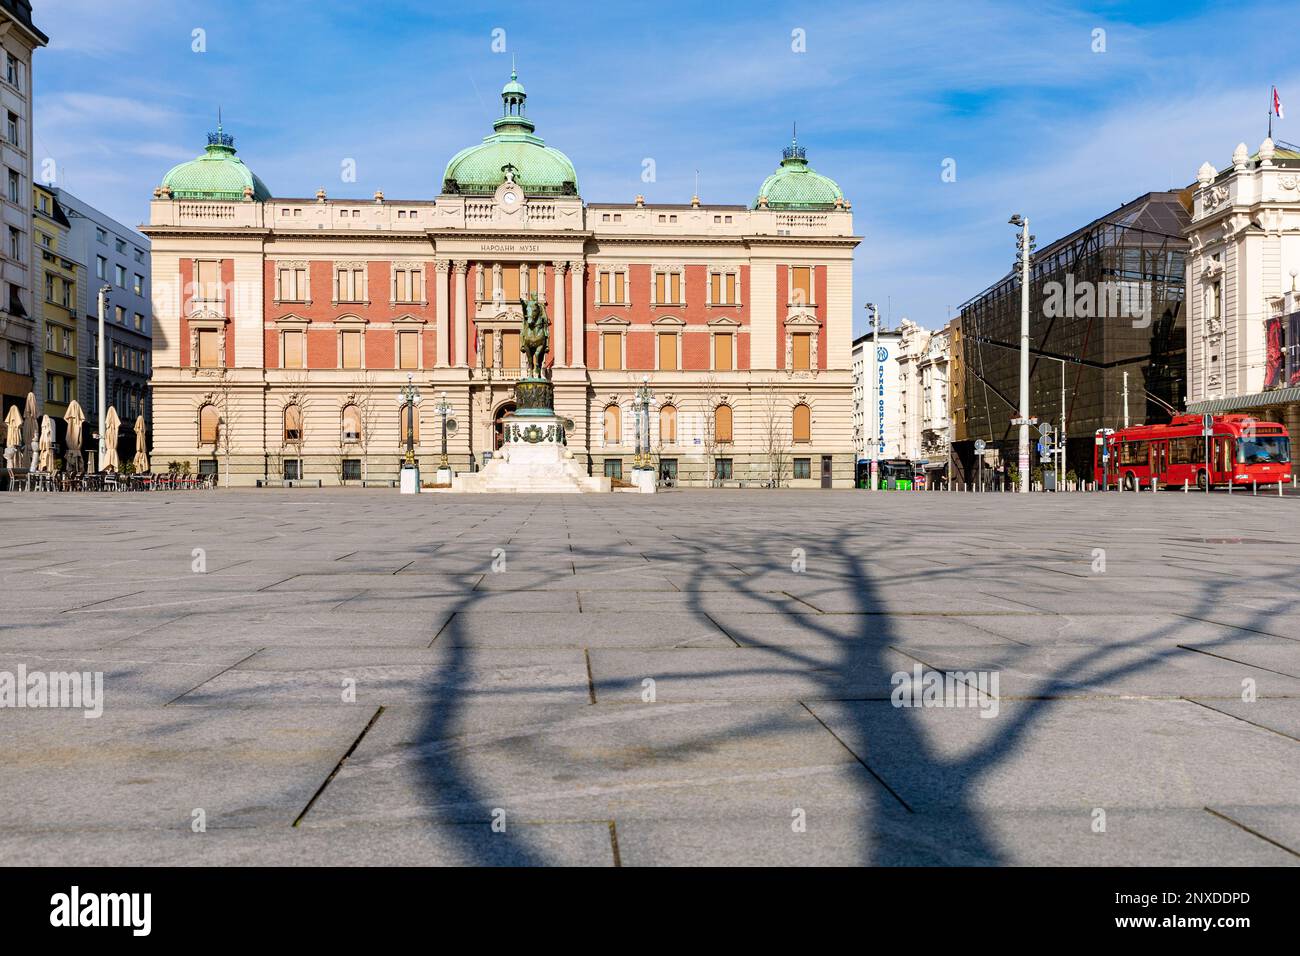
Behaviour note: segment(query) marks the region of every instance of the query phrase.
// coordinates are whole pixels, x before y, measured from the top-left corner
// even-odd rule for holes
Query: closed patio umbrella
[[[27,451],[31,451],[31,446],[36,444],[36,428],[40,428],[40,422],[36,417],[36,396],[29,392],[27,396],[27,401],[22,404],[22,444],[27,446]]]
[[[16,447],[22,443],[22,432],[23,418],[16,405],[11,407],[5,419],[6,433],[5,445]]]
[[[79,473],[82,471],[82,446],[85,415],[78,402],[74,399],[69,405],[65,417],[67,428],[66,442],[67,446],[67,471]]]
[[[121,422],[115,408],[110,406],[105,417],[105,450],[101,467],[102,471],[117,471],[120,466],[117,450],[117,443]]]
[[[38,445],[38,455],[37,470],[46,473],[54,473],[54,427],[52,418],[48,415],[43,415],[41,421],[41,427]]]
[[[145,420],[142,415],[137,417],[135,425],[136,451],[134,459],[134,466],[137,474],[147,474],[151,468],[147,452]]]

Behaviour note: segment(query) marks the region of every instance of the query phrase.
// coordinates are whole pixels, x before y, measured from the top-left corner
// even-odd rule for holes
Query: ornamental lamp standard
[[[434,411],[441,417],[441,453],[439,470],[449,469],[447,449],[448,429],[448,417],[453,409],[448,400],[446,390],[440,392],[439,402]]]
[[[407,417],[406,428],[406,450],[403,469],[418,469],[414,449],[415,409],[422,401],[418,388],[413,381],[413,374],[408,372],[408,383],[398,394],[398,403],[403,406]]]
[[[1019,491],[1026,494],[1029,490],[1029,427],[1036,421],[1029,416],[1029,353],[1030,343],[1029,320],[1030,257],[1033,250],[1035,237],[1029,234],[1029,219],[1016,212],[1008,220],[1010,224],[1020,228],[1020,234],[1017,239],[1021,287],[1021,337],[1019,405],[1019,416],[1011,422],[1019,427],[1018,455]]]
[[[870,389],[872,393],[873,427],[870,441],[872,449],[871,466],[868,485],[870,490],[876,490],[877,486],[876,475],[879,468],[881,416],[880,412],[883,399],[878,381],[879,373],[879,318],[876,303],[866,303],[865,307],[870,315],[870,324],[873,332],[872,353],[873,357],[872,374],[870,382]],[[863,388],[864,399],[867,390]]]
[[[649,408],[654,396],[653,390],[650,386],[648,375],[643,375],[642,381],[635,391],[635,402],[637,451],[636,460],[634,464],[635,468],[651,468],[649,413]]]

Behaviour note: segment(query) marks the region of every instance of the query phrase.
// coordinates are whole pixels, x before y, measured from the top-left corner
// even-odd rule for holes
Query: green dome
[[[836,208],[843,203],[843,194],[835,181],[814,171],[807,164],[805,148],[793,142],[783,150],[783,159],[778,169],[764,180],[753,208],[758,208],[761,200],[766,200],[766,208],[781,210],[820,210]]]
[[[512,69],[511,79],[502,89],[503,115],[494,122],[494,133],[486,137],[482,143],[460,150],[449,162],[443,175],[443,194],[490,195],[510,176],[529,195],[577,195],[577,177],[573,164],[563,152],[545,145],[544,139],[534,134],[535,125],[525,114],[526,92]]]
[[[162,187],[169,190],[174,199],[245,200],[247,187],[252,189],[252,198],[257,201],[267,201],[271,196],[269,189],[236,155],[233,136],[223,132],[219,125],[217,132],[208,134],[208,144],[203,155],[174,167],[163,178]]]

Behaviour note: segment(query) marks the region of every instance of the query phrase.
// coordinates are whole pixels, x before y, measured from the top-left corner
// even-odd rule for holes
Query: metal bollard
[[[1184,494],[1188,493],[1189,489],[1189,483],[1188,479],[1184,479]]]
[[[1257,481],[1254,479],[1252,479],[1252,496],[1255,496],[1257,493]]]
[[[1278,496],[1281,497],[1283,496],[1283,485],[1282,480],[1279,480],[1278,485]]]

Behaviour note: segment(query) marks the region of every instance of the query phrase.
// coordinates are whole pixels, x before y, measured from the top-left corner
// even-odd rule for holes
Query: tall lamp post
[[[105,348],[105,321],[108,299],[112,288],[106,284],[98,290],[97,347],[97,401],[98,423],[98,444],[96,470],[102,470],[106,451],[106,404],[107,398]]]
[[[435,409],[441,420],[441,449],[440,462],[437,477],[437,484],[450,484],[453,476],[449,463],[447,451],[447,442],[449,434],[455,432],[457,425],[455,419],[449,419],[452,408],[448,400],[446,390],[440,392],[439,402]]]
[[[1019,425],[1018,459],[1019,491],[1026,494],[1029,490],[1030,437],[1029,430],[1031,422],[1029,414],[1029,307],[1030,255],[1033,248],[1034,237],[1029,234],[1029,219],[1017,213],[1010,216],[1009,223],[1020,228],[1021,232],[1017,239],[1021,277],[1021,335],[1019,416],[1013,423]]]
[[[872,452],[869,479],[869,488],[875,491],[877,487],[876,476],[878,468],[880,448],[881,408],[883,401],[883,395],[879,385],[879,319],[877,306],[873,303],[865,303],[870,315],[870,323],[873,330],[871,392],[873,396],[872,404],[873,408],[871,442]]]
[[[413,381],[413,374],[409,372],[407,385],[399,392],[398,401],[407,417],[406,428],[407,435],[405,459],[400,474],[400,492],[404,494],[420,492],[420,482],[419,467],[414,451],[414,433],[416,408],[422,401],[419,391]]]
[[[633,472],[634,483],[643,491],[654,491],[657,477],[654,472],[650,447],[649,407],[654,398],[648,375],[643,375],[642,381],[634,393],[634,409],[636,428],[636,445],[637,449]]]

